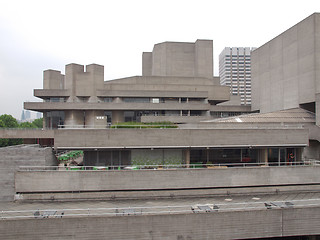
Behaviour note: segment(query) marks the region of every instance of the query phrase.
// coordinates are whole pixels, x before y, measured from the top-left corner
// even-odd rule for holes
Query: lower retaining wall
[[[11,201],[14,199],[15,189],[15,172],[18,170],[19,166],[45,166],[56,165],[56,161],[51,148],[41,148],[37,145],[17,145],[19,146],[4,147],[0,149],[0,201]]]
[[[287,185],[305,185],[309,184],[314,185],[320,184],[320,177],[319,173],[320,167],[314,166],[301,166],[293,167],[263,167],[241,168],[196,169],[156,170],[131,170],[109,171],[104,170],[96,171],[22,171],[16,172],[15,179],[15,188],[17,193],[39,193],[62,192],[90,192],[113,191],[173,190],[184,189],[215,188],[263,187]]]
[[[288,236],[315,235],[320,234],[320,208],[299,208],[245,211],[200,213],[173,214],[161,215],[139,215],[107,217],[89,217],[30,219],[0,220],[0,226],[1,238],[6,239],[22,239],[26,240],[31,239],[104,239],[181,239],[238,239],[276,237]]]

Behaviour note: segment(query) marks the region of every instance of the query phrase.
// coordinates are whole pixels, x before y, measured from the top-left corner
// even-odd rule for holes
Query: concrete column
[[[262,148],[264,149],[260,149],[259,152],[259,162],[262,163],[266,163],[264,164],[268,165],[268,149],[266,148]]]
[[[68,89],[70,91],[71,95],[68,100],[69,101],[74,101],[74,97],[76,96],[76,84],[77,76],[84,72],[84,66],[82,65],[72,63],[65,66],[65,72],[64,89]]]
[[[84,112],[82,111],[73,110],[71,111],[65,111],[65,120],[64,124],[66,128],[80,127],[82,126],[83,128],[84,124]]]
[[[185,163],[187,168],[191,167],[190,166],[190,149],[185,149]]]
[[[107,124],[107,120],[105,116],[104,115],[104,111],[92,110],[90,111],[86,111],[85,120],[85,125],[89,127],[98,128],[106,128]]]
[[[302,149],[300,148],[296,148],[295,155],[295,161],[297,162],[301,161],[302,157]]]
[[[320,126],[320,93],[317,93],[316,96],[315,109],[316,121],[316,125],[319,126]]]
[[[116,97],[114,100],[114,103],[121,103],[122,101],[120,97]]]
[[[63,89],[64,87],[64,77],[61,73],[60,71],[52,70],[47,70],[43,72],[43,89]]]
[[[46,129],[50,127],[47,125],[47,112],[43,112],[43,129]]]
[[[120,122],[124,122],[124,111],[112,111],[112,124],[115,124]]]
[[[152,52],[143,52],[142,57],[142,76],[151,76],[152,74]]]
[[[195,43],[195,76],[200,77],[212,78],[213,76],[213,41],[211,40],[197,40]]]

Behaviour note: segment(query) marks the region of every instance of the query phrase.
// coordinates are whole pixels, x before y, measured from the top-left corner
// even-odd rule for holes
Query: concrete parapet
[[[19,166],[47,166],[56,165],[56,161],[51,148],[41,148],[37,145],[20,145],[16,146],[0,148],[0,183],[1,188],[0,195],[0,201],[13,201],[15,192],[14,187],[14,173],[18,170]],[[38,181],[35,178],[34,181]]]
[[[22,171],[17,172],[15,178],[16,193],[43,193],[66,192],[90,192],[115,191],[169,190],[211,188],[260,187],[291,185],[305,185],[309,184],[314,185],[320,184],[319,167],[303,167],[264,167],[242,168],[205,169],[149,170],[115,171],[40,171],[36,172]]]
[[[314,235],[320,234],[320,207],[313,207],[311,208],[297,208],[279,209],[224,212],[198,213],[180,213],[156,215],[104,216],[48,218],[42,219],[24,219],[0,220],[0,231],[3,239],[69,239],[71,235],[73,239],[165,239],[239,239],[276,237],[289,236]]]
[[[258,129],[252,128],[245,129],[95,129],[72,129],[74,130],[63,129],[55,131],[55,148],[66,149],[106,148],[165,148],[210,147],[258,147],[285,146],[302,147],[308,145],[308,129],[286,128],[273,129],[263,128]]]

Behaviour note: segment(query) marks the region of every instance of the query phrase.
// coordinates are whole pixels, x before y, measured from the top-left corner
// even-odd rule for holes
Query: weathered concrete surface
[[[10,201],[14,199],[15,190],[14,175],[20,166],[47,166],[54,165],[55,161],[51,148],[40,148],[36,145],[23,145],[19,146],[16,146],[0,148],[0,184],[1,188],[0,195],[0,201]]]
[[[127,148],[136,147],[140,148],[147,147],[200,147],[210,146],[214,147],[255,146],[308,146],[308,130],[304,129],[95,129],[64,129],[55,131],[55,148]]]
[[[320,234],[320,207],[312,208],[299,208],[266,210],[242,211],[227,212],[172,214],[162,215],[146,215],[107,217],[52,218],[42,219],[26,219],[4,220],[0,220],[0,231],[3,239],[71,239],[169,239],[200,239],[239,239],[269,237],[276,237],[300,235],[311,235]]]
[[[54,130],[44,129],[46,130],[40,129],[0,129],[0,138],[23,138],[28,139],[35,138],[33,139],[40,138],[54,138]]]
[[[194,123],[206,120],[209,120],[213,118],[209,116],[141,116],[141,122],[148,122],[146,123],[153,122],[163,122],[167,121],[175,123]]]
[[[15,184],[16,192],[20,193],[55,192],[77,192],[100,191],[139,190],[159,190],[182,189],[209,188],[223,188],[242,187],[265,186],[295,185],[308,184],[320,184],[319,167],[313,166],[310,167],[302,166],[300,167],[264,167],[242,168],[208,169],[162,170],[139,170],[117,171],[47,171],[31,172],[25,171],[16,173],[15,178]]]
[[[314,13],[294,26],[289,29],[257,49],[252,54],[251,66],[252,72],[252,110],[259,110],[262,112],[268,112],[299,107],[299,104],[317,102],[316,95],[319,94],[319,61],[320,57],[319,44],[319,35],[320,13]],[[318,116],[317,117],[317,123],[319,123]]]
[[[141,200],[145,199],[149,200],[160,199],[183,199],[199,197],[226,196],[230,196],[254,194],[263,194],[294,193],[319,192],[320,190],[320,185],[286,185],[282,186],[262,187],[230,187],[222,188],[200,189],[185,189],[163,190],[159,190],[121,191],[77,192],[33,193],[25,193],[17,195],[17,199],[19,202],[58,201],[79,201],[87,200],[102,201],[109,200],[113,201],[118,200],[126,200],[130,199],[133,200],[137,199]]]

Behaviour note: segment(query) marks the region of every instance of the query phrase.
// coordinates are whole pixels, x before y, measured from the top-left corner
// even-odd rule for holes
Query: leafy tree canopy
[[[16,119],[10,115],[4,114],[0,116],[0,121],[2,121],[1,126],[1,127],[8,128],[17,128],[19,125]]]
[[[36,119],[31,123],[37,128],[43,128],[43,118],[38,118],[40,119]]]
[[[19,128],[35,128],[34,124],[29,122],[22,122],[21,124],[20,122]]]

